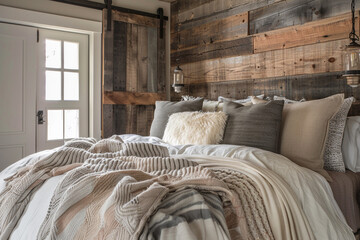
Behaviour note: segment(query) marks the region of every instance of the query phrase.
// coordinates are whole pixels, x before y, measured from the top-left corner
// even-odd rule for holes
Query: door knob
[[[38,120],[38,124],[43,124],[45,122],[43,114],[43,111],[41,110],[40,109],[37,113]]]

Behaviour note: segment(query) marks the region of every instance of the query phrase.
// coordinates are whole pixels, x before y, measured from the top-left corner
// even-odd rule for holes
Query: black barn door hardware
[[[85,0],[50,0],[52,1],[69,4],[90,8],[98,10],[102,10],[108,7],[106,4],[91,1]],[[131,9],[114,6],[112,4],[111,9],[130,14],[135,14],[149,17],[154,18],[160,19],[160,15]],[[169,18],[167,16],[163,16],[163,20],[168,21]]]

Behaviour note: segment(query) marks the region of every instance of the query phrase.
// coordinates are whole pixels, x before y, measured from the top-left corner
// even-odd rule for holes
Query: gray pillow
[[[174,113],[192,111],[201,111],[204,99],[200,97],[200,99],[191,100],[187,101],[176,102],[164,101],[157,101],[155,105],[156,105],[153,122],[152,123],[150,131],[150,136],[154,136],[157,137],[162,138],[170,115]]]
[[[247,106],[232,102],[225,102],[224,107],[224,111],[228,116],[228,121],[225,130],[223,144],[242,145],[259,148],[273,152],[279,153],[280,147],[280,135],[282,118],[282,114],[284,103],[284,101],[275,100],[277,101],[271,101],[264,103]]]

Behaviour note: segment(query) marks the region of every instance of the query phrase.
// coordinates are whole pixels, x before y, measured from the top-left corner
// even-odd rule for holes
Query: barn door
[[[107,28],[107,10],[103,11],[103,94],[102,131],[103,137],[108,137],[114,134],[124,134],[129,133],[143,135],[149,135],[151,123],[153,118],[155,101],[165,99],[165,40],[160,38],[160,20],[149,17],[112,11],[111,32]]]

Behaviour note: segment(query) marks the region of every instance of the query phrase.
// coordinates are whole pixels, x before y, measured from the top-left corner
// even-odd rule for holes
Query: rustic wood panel
[[[351,1],[347,0],[292,0],[290,1],[285,1],[272,4],[250,11],[250,28],[249,32],[252,34],[261,33],[290,26],[299,25],[316,20],[318,20],[331,17],[350,12],[350,5]],[[359,8],[360,0],[356,0],[357,7]]]
[[[347,13],[339,16],[322,20],[310,22],[303,25],[285,28],[255,35],[254,40],[254,53],[294,47],[318,43],[321,42],[327,42],[342,39],[346,39],[351,31],[351,14]],[[359,30],[359,19],[357,16],[356,23],[356,29]]]
[[[195,27],[174,33],[171,36],[171,50],[182,50],[219,42],[237,39],[248,35],[248,12],[245,12],[231,16],[222,19],[218,19]]]
[[[142,16],[132,15],[113,12],[112,31],[106,31],[106,9],[103,16],[103,75],[102,98],[102,137],[108,137],[115,134],[133,133],[143,135],[148,135],[153,117],[154,107],[155,101],[166,99],[165,88],[166,82],[165,39],[159,39],[159,20]]]
[[[193,49],[175,52],[171,54],[171,65],[175,66],[178,64],[182,64],[202,61],[205,60],[215,59],[228,57],[235,56],[248,55],[253,53],[253,37],[247,37],[246,38],[242,38],[230,41],[209,44],[203,45],[199,47]]]
[[[109,91],[105,91],[104,96],[104,104],[121,104],[128,105],[126,104],[135,105],[154,105],[156,101],[160,101],[166,99],[165,93],[161,93],[141,92],[129,92]]]
[[[343,67],[342,62],[342,54],[344,46],[348,43],[348,39],[316,44],[287,49],[278,50],[254,54],[253,55],[233,57],[220,59],[203,61],[182,65],[186,84],[205,82],[212,82],[231,81],[251,79],[260,79],[285,76],[290,76],[306,74],[311,74],[342,71]]]
[[[184,11],[178,11],[177,14],[172,16],[171,21],[171,29],[173,33],[198,26],[215,20],[224,18],[252,10],[272,4],[278,2],[285,1],[283,0],[250,0],[246,1],[242,0],[213,0],[206,2],[206,1],[202,4]],[[184,5],[186,5],[190,2],[196,2],[193,0],[180,0],[177,5],[173,3],[172,8],[175,6],[180,8]]]
[[[343,69],[342,55],[345,46],[349,43],[348,36],[351,27],[350,14],[350,0],[289,0],[285,1],[239,0],[204,0],[200,1],[184,0],[179,0],[172,3],[171,8],[172,15],[171,36],[171,59],[173,68],[178,58],[184,72],[185,78],[185,90],[180,94],[176,94],[171,89],[171,100],[180,100],[181,95],[201,96],[215,101],[220,96],[235,98],[242,98],[252,95],[265,94],[269,96],[278,95],[298,100],[304,98],[309,100],[323,98],[338,93],[342,93],[360,99],[360,88],[352,88],[347,85],[345,79],[341,77]],[[224,29],[219,33],[216,27],[234,19],[236,15],[249,11],[249,36],[236,36],[236,32]],[[360,114],[360,103],[356,102],[351,110],[351,114]],[[358,33],[360,29],[359,20],[357,12],[356,28]],[[360,7],[360,0],[356,0],[357,6]],[[209,26],[213,28],[213,32],[208,30]]]
[[[352,96],[360,100],[360,88],[352,88],[346,84],[346,80],[341,76],[343,72],[335,72],[333,73],[328,73],[307,75],[291,76],[287,76],[274,78],[258,79],[251,79],[247,80],[223,82],[205,83],[194,84],[188,85],[183,93],[179,94],[172,92],[172,99],[180,99],[181,95],[198,96],[213,100],[217,100],[219,96],[240,99],[245,98],[250,95],[255,95],[264,94],[267,96],[271,97],[275,95],[280,96],[284,96],[291,99],[299,100],[303,98],[310,100],[318,99],[339,93],[344,93],[346,97]]]

